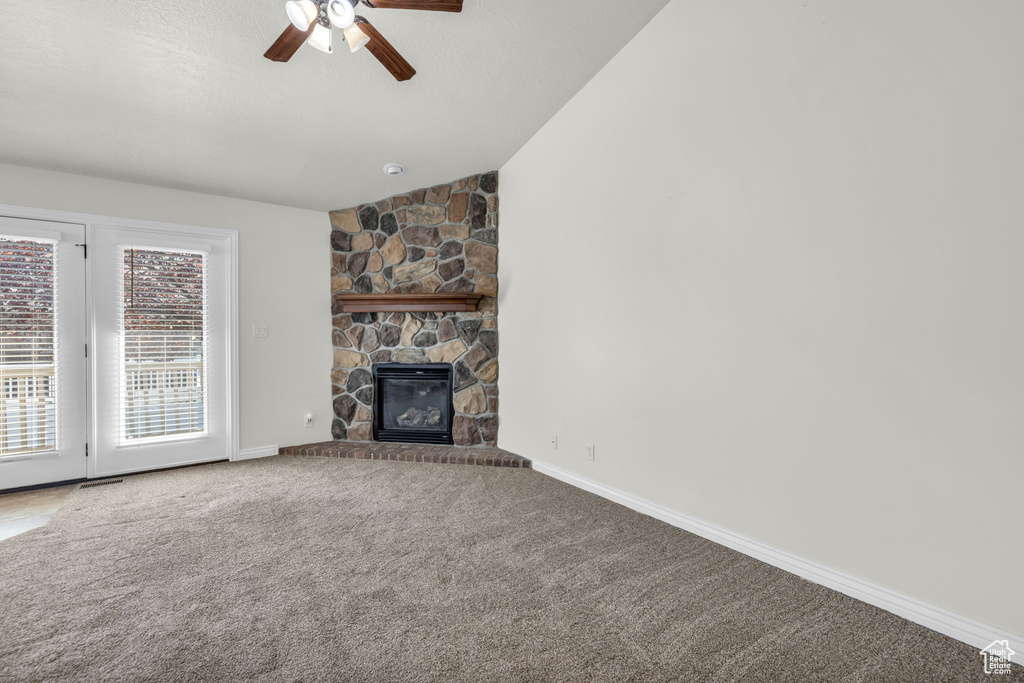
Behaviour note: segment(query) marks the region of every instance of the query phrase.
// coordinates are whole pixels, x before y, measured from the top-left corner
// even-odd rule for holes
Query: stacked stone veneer
[[[372,441],[373,398],[372,365],[376,363],[453,363],[455,385],[453,435],[458,446],[495,445],[498,427],[498,345],[497,314],[498,174],[492,172],[384,199],[376,203],[332,212],[332,296],[339,293],[388,293],[477,292],[485,295],[477,312],[441,313],[342,313],[336,302],[333,311],[334,367],[332,373],[334,409],[333,437],[340,440]]]

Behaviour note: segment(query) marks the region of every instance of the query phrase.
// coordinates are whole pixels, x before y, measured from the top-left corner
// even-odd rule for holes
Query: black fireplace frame
[[[454,445],[452,430],[455,414],[453,402],[454,390],[454,369],[451,363],[410,364],[400,363],[379,363],[372,366],[374,391],[373,440],[380,442],[439,444]],[[433,380],[443,380],[447,382],[448,419],[447,431],[407,429],[389,429],[382,427],[384,393],[382,389],[383,382],[389,378],[406,377],[414,373],[424,375]]]

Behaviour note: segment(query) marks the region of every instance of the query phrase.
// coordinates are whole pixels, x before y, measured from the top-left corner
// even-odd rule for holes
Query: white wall
[[[1024,634],[1021,483],[1024,479],[1024,65],[1024,3],[1006,1],[674,0],[501,170],[501,446],[1013,633]],[[597,444],[596,462],[583,458],[586,442]],[[548,437],[558,433],[559,450],[548,450]]]
[[[332,363],[329,248],[330,222],[325,213],[254,202],[0,164],[0,204],[234,230],[239,232],[239,310],[240,438],[242,450],[272,445],[294,445],[330,439],[332,414],[329,376]],[[268,339],[252,339],[251,329],[254,324],[270,325]],[[307,411],[316,414],[314,429],[303,428],[303,417]]]

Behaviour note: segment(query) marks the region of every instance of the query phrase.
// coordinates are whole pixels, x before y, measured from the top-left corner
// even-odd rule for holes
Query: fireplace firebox
[[[445,363],[421,364],[383,363],[373,365],[374,394],[373,437],[375,441],[438,444],[453,444],[452,432],[453,406],[453,366]]]

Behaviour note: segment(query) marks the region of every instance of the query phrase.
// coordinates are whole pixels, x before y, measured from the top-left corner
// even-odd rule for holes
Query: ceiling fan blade
[[[463,0],[363,0],[364,4],[371,7],[378,8],[404,9],[419,10],[453,12],[461,12],[463,3]]]
[[[288,62],[298,49],[299,49],[315,27],[317,22],[313,22],[307,31],[302,31],[290,24],[265,54],[266,58],[276,62]]]
[[[416,74],[415,70],[398,52],[368,21],[361,17],[356,17],[359,27],[370,39],[366,47],[392,74],[399,81],[405,81],[410,79]]]

